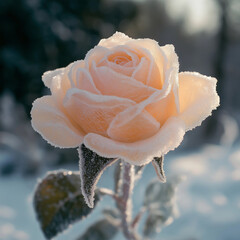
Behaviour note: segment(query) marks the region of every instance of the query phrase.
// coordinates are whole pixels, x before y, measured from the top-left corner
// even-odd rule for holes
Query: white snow
[[[170,175],[179,174],[183,174],[188,178],[178,186],[177,199],[180,215],[172,224],[163,229],[155,239],[173,240],[180,239],[190,239],[203,240],[207,239],[216,240],[238,240],[240,235],[240,216],[239,212],[240,206],[240,167],[239,160],[240,154],[238,144],[234,147],[226,147],[214,145],[208,145],[193,152],[182,152],[176,151],[165,156],[165,162],[164,166],[167,179]],[[8,177],[0,177],[0,240],[43,240],[44,238],[35,216],[31,201],[34,188],[38,178],[22,177],[16,174]],[[86,230],[89,225],[102,217],[101,212],[104,207],[113,206],[114,203],[110,197],[104,197],[92,214],[84,220],[76,224],[62,234],[54,239],[59,240],[74,239]],[[141,206],[144,196],[144,189],[156,174],[151,163],[145,169],[142,177],[138,182],[134,189],[133,204],[134,215]],[[98,185],[113,188],[113,182],[114,166],[110,166],[103,174]],[[77,170],[78,165],[76,160],[76,166],[66,168],[72,170]],[[123,240],[122,234],[118,234],[115,240]]]

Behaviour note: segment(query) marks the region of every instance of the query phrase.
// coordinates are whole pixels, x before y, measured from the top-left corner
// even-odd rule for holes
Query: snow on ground
[[[214,145],[208,145],[194,152],[175,152],[168,154],[165,159],[165,169],[167,177],[171,175],[178,174],[186,176],[186,180],[179,185],[177,196],[177,201],[180,215],[172,224],[162,230],[162,231],[155,239],[176,240],[239,240],[240,232],[240,148],[234,147],[231,148]],[[37,181],[37,178],[24,178],[14,174],[12,177],[0,177],[0,240],[43,240],[44,238],[35,217],[31,201],[33,190]],[[105,197],[100,203],[91,216],[75,225],[56,238],[58,240],[74,239],[86,229],[89,224],[100,218],[102,209],[106,206],[113,205],[113,201],[109,197]],[[134,212],[141,206],[146,185],[152,180],[154,173],[153,167],[149,164],[146,168],[142,177],[134,188]],[[108,180],[113,178],[113,167],[109,167],[104,173],[98,185],[106,187],[113,187],[113,182]],[[119,233],[115,239],[120,240],[124,238]],[[77,170],[77,160],[75,168],[71,167],[65,167],[68,169]]]

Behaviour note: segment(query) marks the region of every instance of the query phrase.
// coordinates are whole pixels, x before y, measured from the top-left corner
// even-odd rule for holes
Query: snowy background
[[[240,174],[240,151],[236,146],[231,148],[215,145],[207,145],[193,152],[183,153],[175,151],[167,156],[165,162],[165,168],[167,176],[176,174],[185,175],[186,179],[179,186],[177,192],[177,204],[179,211],[179,216],[174,220],[172,224],[164,228],[155,239],[179,240],[238,240],[240,233],[240,192],[239,188]],[[7,240],[40,240],[44,238],[34,214],[32,203],[32,193],[37,181],[36,176],[24,178],[18,174],[11,177],[1,177],[0,186],[1,197],[0,200],[0,239]],[[74,239],[86,230],[89,225],[101,217],[101,212],[104,207],[114,206],[113,202],[109,197],[105,197],[98,205],[93,214],[75,225],[56,238],[57,240]],[[155,172],[150,163],[144,171],[143,175],[135,187],[133,199],[135,212],[139,209],[143,200],[145,187],[152,179]],[[111,187],[111,179],[113,179],[114,165],[105,171],[98,186]],[[66,165],[65,169],[77,170],[77,158],[75,167]],[[115,239],[123,239],[122,235],[118,234]],[[37,176],[45,175],[45,170]]]

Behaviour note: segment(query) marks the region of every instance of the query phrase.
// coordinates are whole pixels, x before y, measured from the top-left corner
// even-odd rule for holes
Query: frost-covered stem
[[[146,211],[146,208],[144,207],[142,207],[139,212],[135,217],[132,222],[131,225],[132,228],[135,229],[140,221],[143,215]]]
[[[118,196],[111,190],[106,188],[100,188],[95,191],[97,192],[101,195],[107,195],[112,197],[113,199],[118,200]]]
[[[118,198],[120,198],[116,202],[121,214],[121,224],[123,233],[128,240],[139,240],[139,238],[137,234],[133,228],[131,226],[131,221],[132,205],[131,194],[133,189],[134,181],[134,166],[129,164],[125,162],[122,163],[121,172],[121,179],[120,190]]]

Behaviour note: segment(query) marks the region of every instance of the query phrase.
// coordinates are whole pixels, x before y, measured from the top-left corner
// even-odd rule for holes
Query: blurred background
[[[179,186],[178,201],[180,215],[171,225],[163,229],[156,239],[177,240],[239,240],[240,232],[240,156],[239,135],[240,113],[240,0],[67,0],[5,0],[0,2],[0,149],[0,239],[9,240],[39,240],[44,239],[37,222],[31,204],[32,193],[38,178],[44,175],[46,171],[61,168],[78,170],[78,159],[76,150],[59,150],[48,145],[32,128],[30,122],[30,112],[32,103],[35,99],[48,93],[41,80],[42,74],[46,71],[65,66],[74,61],[84,58],[86,53],[99,42],[100,38],[107,38],[117,31],[123,32],[134,38],[152,38],[159,42],[159,45],[174,44],[180,63],[180,71],[195,71],[218,78],[218,91],[222,105],[201,126],[187,134],[181,147],[166,156],[166,175],[185,174],[188,179]],[[56,239],[73,239],[95,219],[91,217]],[[147,165],[143,178],[151,180],[153,169]],[[108,168],[99,184],[104,185],[113,171]],[[141,204],[141,193],[136,186],[135,203],[137,207]],[[121,235],[115,239],[123,239]]]

